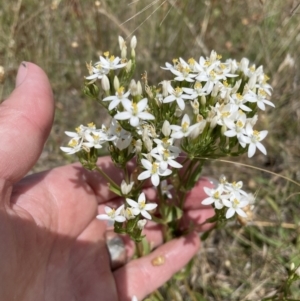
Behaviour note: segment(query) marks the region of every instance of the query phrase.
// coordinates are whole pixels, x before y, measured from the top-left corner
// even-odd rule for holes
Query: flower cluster
[[[141,214],[144,218],[151,220],[151,215],[147,212],[154,210],[157,206],[158,205],[154,203],[150,203],[146,204],[146,200],[145,195],[144,193],[141,193],[139,197],[137,202],[129,198],[126,198],[126,202],[132,207],[126,207],[125,209],[124,205],[122,205],[117,209],[116,210],[111,208],[107,206],[105,206],[105,214],[101,214],[97,216],[98,219],[103,220],[108,220],[114,222],[119,222],[121,223],[127,220],[130,220]],[[138,226],[142,228],[146,224],[146,220],[139,220],[139,222]]]
[[[249,217],[247,214],[248,210],[244,210],[248,207],[252,207],[254,202],[253,194],[249,194],[242,190],[243,185],[242,181],[234,182],[231,183],[227,181],[225,176],[221,176],[218,187],[214,188],[210,188],[204,187],[204,190],[208,197],[209,198],[205,198],[202,202],[203,205],[212,205],[217,210],[222,210],[222,209],[226,211],[225,216],[227,220],[232,217],[236,214],[240,217],[247,219]]]
[[[156,85],[150,85],[146,72],[139,81],[132,78],[136,64],[136,49],[137,41],[134,36],[130,43],[131,49],[130,58],[127,58],[127,47],[124,39],[119,36],[120,57],[105,52],[95,64],[87,64],[89,74],[86,78],[84,91],[86,95],[98,101],[107,111],[111,117],[110,124],[103,125],[98,130],[93,123],[86,126],[79,126],[75,132],[65,132],[71,139],[67,147],[61,147],[62,151],[71,154],[76,153],[84,166],[90,169],[97,169],[96,164],[99,149],[106,143],[113,162],[124,171],[124,177],[132,176],[132,185],[127,193],[123,193],[121,187],[111,183],[111,189],[119,195],[125,196],[124,206],[117,209],[106,208],[106,219],[124,223],[137,217],[151,218],[148,212],[154,205],[144,203],[144,197],[140,190],[144,182],[149,180],[157,188],[161,206],[177,207],[184,202],[185,193],[175,195],[174,201],[165,202],[171,195],[167,187],[171,184],[175,191],[188,191],[194,186],[198,179],[205,159],[240,155],[247,152],[249,157],[253,156],[258,148],[265,155],[267,150],[261,142],[267,135],[268,131],[255,129],[259,110],[266,110],[266,106],[275,107],[269,99],[272,91],[262,67],[251,65],[248,59],[244,58],[239,62],[231,59],[224,60],[213,50],[209,57],[200,56],[199,61],[192,58],[186,61],[182,58],[174,59],[172,63],[166,63],[164,69],[173,75],[173,80],[162,80]],[[203,203],[213,204],[216,209],[227,208],[226,217],[229,218],[236,213],[240,216],[245,216],[243,208],[249,204],[246,194],[234,184],[225,183],[215,190],[205,189],[209,197]],[[135,171],[130,176],[127,165],[130,161],[136,164]],[[160,218],[169,220],[169,216],[164,216],[168,210],[159,209]],[[138,199],[137,203],[132,199]]]

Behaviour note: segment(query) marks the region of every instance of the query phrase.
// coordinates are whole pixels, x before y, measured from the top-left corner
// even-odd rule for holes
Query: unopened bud
[[[164,98],[168,96],[169,94],[169,90],[170,82],[166,80],[164,80],[160,83],[162,86],[162,94]]]
[[[180,108],[176,108],[174,116],[175,115],[177,117],[181,117],[183,112],[184,111],[180,110]]]
[[[131,41],[130,45],[132,49],[135,49],[137,44],[137,40],[136,36],[133,36],[131,40]]]
[[[121,56],[122,60],[126,60],[127,56],[127,49],[125,46],[121,51]]]
[[[108,77],[105,75],[104,74],[101,80],[101,85],[103,89],[105,92],[110,90],[110,85]]]
[[[143,220],[139,220],[137,224],[138,228],[141,230],[143,230],[147,222],[147,220],[145,219],[141,219]]]
[[[126,65],[125,68],[126,68],[126,72],[129,73],[131,71],[132,67],[132,60],[129,60]]]
[[[132,188],[134,184],[134,182],[132,182],[129,184],[126,183],[125,180],[122,180],[121,185],[121,190],[123,194],[124,195],[128,195],[132,189]]]
[[[135,141],[135,147],[136,153],[139,153],[137,154],[141,153],[142,149],[142,143],[141,139],[139,139]]]
[[[171,131],[170,124],[168,120],[165,120],[162,127],[162,133],[163,133],[165,137],[169,137],[171,133]]]
[[[224,134],[227,130],[227,126],[225,125],[224,124],[221,128],[221,135],[225,135]]]
[[[129,85],[130,93],[133,97],[134,96],[138,95],[137,90],[137,85],[135,80],[133,79],[132,79]]]
[[[153,143],[151,139],[148,137],[146,137],[143,139],[144,143],[144,144],[148,152],[150,153],[153,147]]]
[[[220,86],[218,81],[214,86],[211,94],[212,97],[216,97],[219,91],[219,88]]]
[[[134,59],[136,56],[135,49],[131,49],[131,57]]]
[[[124,37],[119,36],[118,38],[120,50],[121,52],[124,47],[126,48],[126,43],[124,39],[122,38]]]
[[[206,98],[204,94],[203,96],[202,94],[200,102],[202,106],[205,106],[206,102]]]
[[[114,88],[116,91],[120,88],[120,84],[119,80],[117,76],[114,77],[114,83],[113,81],[114,87]]]
[[[137,84],[137,91],[138,95],[142,95],[142,86],[140,81],[138,81]]]

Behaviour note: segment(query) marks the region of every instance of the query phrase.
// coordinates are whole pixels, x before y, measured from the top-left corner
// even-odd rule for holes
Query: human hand
[[[162,239],[159,227],[146,227],[145,232],[155,249],[151,254],[138,259],[130,260],[134,247],[132,243],[124,239],[128,262],[112,271],[106,244],[107,224],[95,218],[98,213],[103,211],[104,204],[109,206],[118,200],[108,188],[105,180],[97,173],[86,171],[78,164],[69,165],[23,178],[36,162],[47,138],[52,124],[54,109],[53,96],[47,76],[39,67],[31,63],[22,63],[17,74],[16,88],[7,100],[0,105],[0,252],[0,300],[36,301],[70,301],[75,300],[88,301],[103,300],[107,301],[128,300],[135,294],[140,300],[165,282],[177,271],[184,267],[197,251],[199,246],[199,239],[196,232],[161,245]],[[211,186],[208,180],[202,179],[190,195],[185,216],[192,219],[200,224],[213,214],[212,210],[206,207],[202,209],[200,203],[204,197],[203,186]],[[109,158],[99,158],[98,165],[118,183],[122,180],[121,175],[114,168]],[[154,266],[151,261],[159,256],[164,256],[165,260],[164,265]],[[153,191],[145,189],[149,196]]]

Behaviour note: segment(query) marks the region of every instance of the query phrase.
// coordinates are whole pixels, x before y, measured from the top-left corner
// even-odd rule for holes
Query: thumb
[[[52,90],[46,74],[41,68],[32,63],[23,62],[19,67],[16,82],[16,87],[10,96],[0,106],[0,135],[1,139],[0,150],[0,178],[7,180],[13,183],[22,178],[32,167],[36,162],[40,155],[44,144],[49,134],[52,125],[54,110],[54,104]]]

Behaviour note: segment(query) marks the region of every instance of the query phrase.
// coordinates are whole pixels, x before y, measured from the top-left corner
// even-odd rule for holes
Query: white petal
[[[158,174],[153,174],[151,177],[151,181],[153,185],[157,187],[158,186],[160,182],[160,178],[159,178]]]
[[[151,220],[153,218],[151,216],[147,211],[143,210],[142,209],[141,213],[144,217]]]
[[[144,120],[152,120],[156,118],[151,114],[147,112],[141,112],[138,114],[139,118],[140,118]]]
[[[232,217],[235,213],[235,210],[233,208],[229,208],[226,213],[226,218],[228,219]]]
[[[130,119],[132,115],[130,114],[132,113],[126,112],[119,112],[121,113],[117,113],[114,117],[115,119],[122,120]]]
[[[181,98],[177,98],[177,102],[178,106],[181,110],[184,110],[185,106],[185,103],[183,99]]]
[[[131,207],[136,208],[138,207],[138,203],[135,201],[131,199],[127,198],[126,197],[126,201]]]
[[[248,157],[251,158],[255,153],[256,149],[256,145],[252,143],[249,145],[248,152]]]
[[[131,116],[130,121],[131,126],[136,127],[139,125],[139,118],[136,116]]]
[[[143,172],[138,176],[138,180],[144,180],[150,177],[151,175],[150,171],[148,170]]]
[[[149,99],[145,98],[141,100],[137,103],[138,111],[140,112],[144,111],[145,107],[146,108],[148,101],[148,100]]]
[[[259,150],[265,155],[267,154],[266,148],[262,145],[264,144],[261,144],[259,141],[256,145]]]

